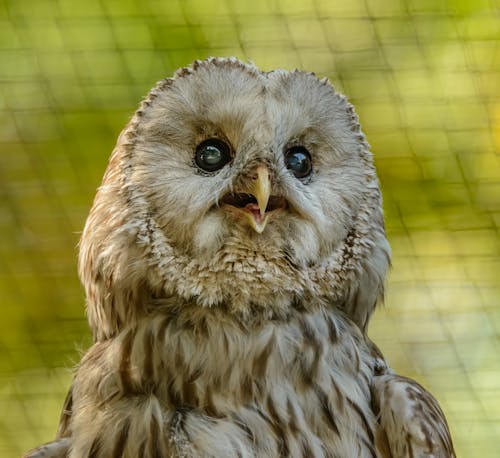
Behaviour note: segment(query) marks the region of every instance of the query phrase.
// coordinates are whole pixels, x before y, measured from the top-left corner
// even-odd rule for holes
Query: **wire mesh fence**
[[[76,243],[117,135],[152,84],[195,59],[213,55],[232,55],[254,62],[264,70],[280,67],[306,69],[330,78],[338,90],[347,94],[357,110],[374,153],[383,190],[388,233],[394,254],[386,305],[376,313],[369,331],[398,372],[416,378],[438,397],[449,419],[459,457],[496,457],[500,448],[500,152],[500,18],[498,1],[491,0],[303,0],[207,0],[85,0],[3,0],[0,4],[0,305],[0,456],[13,456],[53,437],[73,364],[90,341],[84,314],[84,297],[76,276]]]

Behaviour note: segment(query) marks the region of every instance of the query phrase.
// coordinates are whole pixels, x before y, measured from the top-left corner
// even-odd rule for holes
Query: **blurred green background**
[[[497,0],[225,0],[166,1],[116,0],[2,0],[0,10],[0,457],[16,457],[28,448],[52,438],[73,365],[91,341],[84,315],[84,297],[76,275],[76,243],[118,134],[153,83],[198,58],[233,55],[254,62],[263,69],[300,67],[327,76],[354,103],[374,152],[384,194],[388,233],[394,255],[385,307],[378,309],[369,331],[397,371],[417,379],[434,393],[446,411],[460,457],[498,457],[500,448],[500,154],[500,14]]]

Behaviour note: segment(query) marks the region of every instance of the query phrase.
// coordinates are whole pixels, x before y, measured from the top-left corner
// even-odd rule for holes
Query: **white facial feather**
[[[193,250],[201,256],[211,257],[220,249],[228,233],[227,225],[224,221],[224,216],[219,213],[212,212],[199,221],[194,229]]]

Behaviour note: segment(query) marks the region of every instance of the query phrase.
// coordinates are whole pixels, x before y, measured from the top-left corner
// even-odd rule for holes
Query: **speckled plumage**
[[[279,70],[267,73],[233,59],[207,59],[177,72],[174,78],[163,80],[152,90],[120,136],[85,227],[80,246],[80,275],[86,291],[88,318],[96,341],[78,365],[56,441],[28,456],[115,457],[454,457],[446,420],[433,397],[413,381],[394,375],[365,333],[369,318],[382,292],[390,255],[384,229],[380,193],[370,151],[352,106],[325,81],[309,73]],[[248,225],[240,209],[223,197],[251,190],[258,170],[264,170],[276,203],[261,234]],[[193,162],[194,150],[207,138],[219,138],[231,146],[231,161],[216,172],[206,173]],[[313,172],[302,180],[294,176],[284,162],[284,152],[295,145],[308,148]]]

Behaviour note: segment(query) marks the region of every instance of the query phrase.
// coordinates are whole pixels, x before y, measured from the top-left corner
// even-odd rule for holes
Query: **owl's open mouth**
[[[223,204],[227,204],[241,209],[246,209],[249,207],[253,209],[256,208],[259,212],[258,203],[256,197],[251,194],[245,193],[228,193],[219,201]],[[278,209],[283,209],[287,208],[287,202],[285,198],[280,196],[276,196],[270,195],[265,211],[266,213]]]
[[[270,195],[264,212],[262,212],[257,199],[254,195],[247,193],[228,193],[221,199],[220,203],[229,206],[229,208],[233,208],[239,214],[243,214],[247,222],[256,232],[260,233],[264,230],[271,212],[276,210],[285,209],[288,207],[288,203],[284,197]]]

